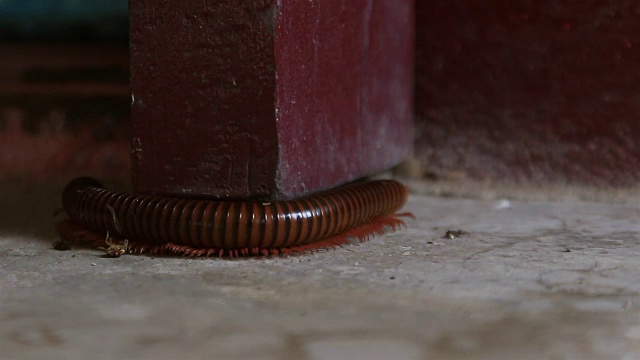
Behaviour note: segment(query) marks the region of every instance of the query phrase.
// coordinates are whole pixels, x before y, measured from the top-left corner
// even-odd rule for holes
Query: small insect
[[[106,251],[105,257],[110,258],[117,258],[127,253],[128,251],[128,240],[124,240],[120,243],[114,242],[107,231],[107,236],[105,240],[106,247],[99,247],[98,249]]]
[[[446,234],[442,237],[451,239],[463,237],[463,236],[468,234],[468,233],[462,230],[450,230],[446,232]]]
[[[54,242],[52,245],[54,250],[61,251],[67,251],[71,250],[71,243],[65,240],[61,240]]]
[[[114,242],[110,236],[109,232],[107,230],[106,236],[105,243],[108,247],[99,247],[98,249],[106,251],[105,257],[112,258],[117,258],[127,253],[128,251],[128,240],[126,239],[120,243]],[[120,231],[120,225],[114,210],[111,206],[107,205],[108,209],[111,213],[114,225],[117,231]]]

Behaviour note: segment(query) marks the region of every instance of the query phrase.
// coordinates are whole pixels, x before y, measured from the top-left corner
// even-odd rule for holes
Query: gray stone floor
[[[231,260],[125,256],[115,259],[102,258],[99,251],[83,249],[61,252],[52,250],[51,212],[34,202],[34,212],[25,220],[24,204],[16,205],[15,196],[1,201],[0,244],[0,359],[369,359],[640,359],[640,205],[569,201],[565,202],[449,199],[414,195],[406,208],[418,217],[409,221],[407,229],[339,249],[305,256]],[[459,238],[442,238],[447,230],[465,230],[467,234]],[[48,192],[32,188],[39,196],[48,196]]]

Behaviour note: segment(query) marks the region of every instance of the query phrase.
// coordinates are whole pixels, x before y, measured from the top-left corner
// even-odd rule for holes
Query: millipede
[[[257,256],[298,254],[337,247],[356,239],[362,242],[377,234],[404,226],[403,217],[413,216],[409,213],[396,213],[404,206],[409,192],[404,185],[394,180],[380,180],[354,183],[297,199],[267,202],[253,201],[221,201],[159,196],[150,194],[117,192],[105,189],[101,183],[93,178],[81,177],[69,182],[62,193],[63,208],[70,219],[58,223],[58,231],[63,239],[76,244],[82,243],[96,247],[104,246],[106,241],[124,240],[129,254],[175,254],[189,256]]]

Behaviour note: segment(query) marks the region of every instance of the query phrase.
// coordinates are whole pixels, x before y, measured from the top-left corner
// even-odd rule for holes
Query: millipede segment
[[[128,240],[130,253],[170,253],[191,256],[242,256],[298,253],[339,246],[354,238],[364,241],[376,233],[382,233],[388,228],[397,228],[404,225],[400,217],[409,214],[395,214],[405,203],[408,193],[405,186],[394,180],[384,180],[355,183],[295,200],[264,202],[242,202],[198,200],[157,196],[148,194],[124,193],[107,190],[96,180],[84,177],[72,180],[63,191],[63,206],[70,219],[59,224],[58,229],[63,238],[76,243],[85,243],[97,246],[103,245],[107,234],[116,239]]]

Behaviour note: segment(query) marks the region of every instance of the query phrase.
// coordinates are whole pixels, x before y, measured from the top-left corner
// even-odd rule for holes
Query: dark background
[[[420,0],[416,1],[416,124],[415,155],[422,166],[421,175],[428,179],[461,179],[520,184],[570,184],[601,187],[634,187],[640,179],[640,146],[636,140],[640,135],[640,94],[637,90],[640,79],[640,5],[633,1],[593,0],[583,2],[508,0]],[[128,17],[127,0],[62,1],[11,0],[0,2],[0,143],[0,168],[4,174],[32,174],[86,173],[98,176],[129,176],[129,163]]]
[[[10,42],[27,41],[72,42],[83,41],[109,41],[126,42],[128,35],[128,0],[5,0],[0,3],[0,41]]]

